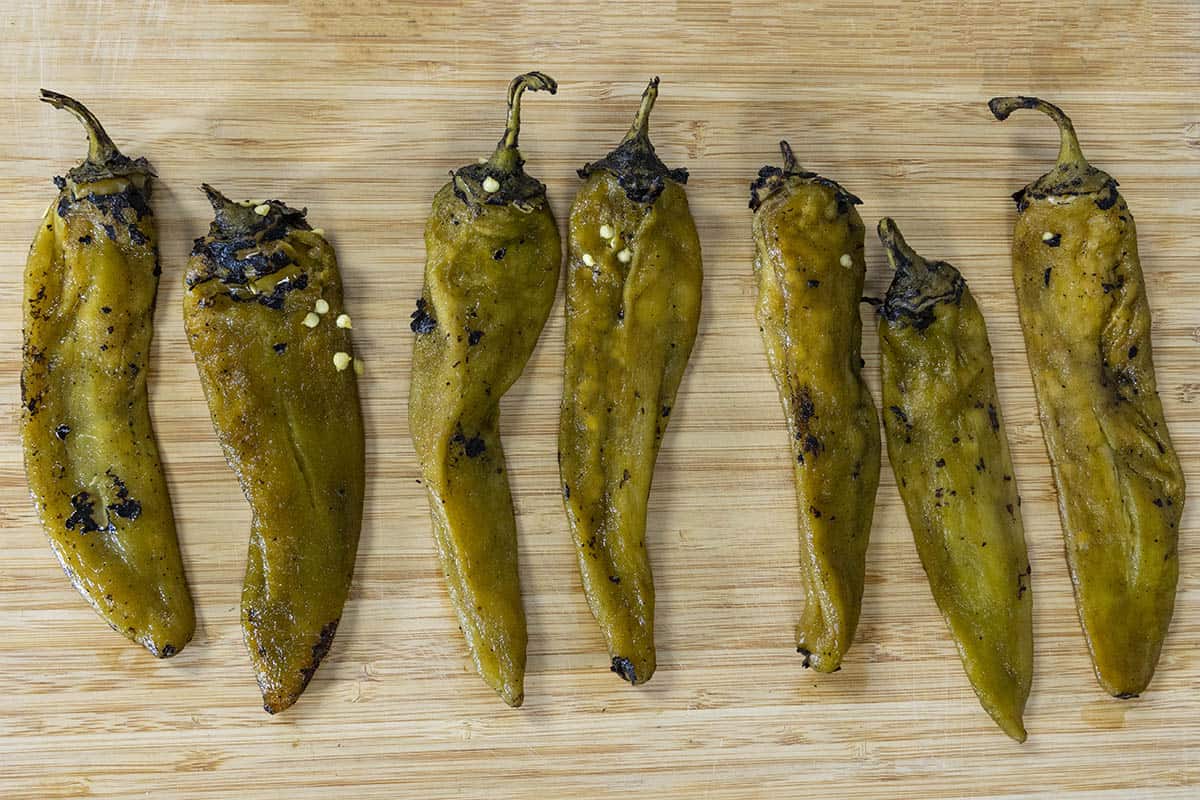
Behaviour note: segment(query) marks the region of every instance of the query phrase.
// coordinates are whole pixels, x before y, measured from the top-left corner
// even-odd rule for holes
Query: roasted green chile
[[[74,586],[111,627],[159,657],[173,656],[191,640],[195,624],[193,605],[186,581],[166,482],[149,413],[147,379],[155,302],[160,273],[155,222],[149,203],[153,173],[148,161],[122,156],[91,111],[67,96],[43,90],[41,100],[72,112],[85,126],[90,142],[87,160],[56,180],[58,199],[48,208],[30,252],[25,273],[24,336],[21,382],[21,429],[27,478],[37,512],[55,553]]]
[[[756,273],[759,291],[756,313],[770,368],[778,386],[792,446],[794,478],[799,512],[801,575],[804,606],[797,631],[797,648],[806,666],[822,672],[836,672],[853,639],[861,608],[867,548],[880,469],[880,443],[877,412],[862,374],[860,301],[865,278],[864,225],[854,206],[862,202],[835,182],[799,168],[789,144],[780,142],[784,167],[764,166],[751,186]]]
[[[1134,220],[1112,177],[1085,161],[1071,122],[1058,107],[1034,97],[1008,97],[991,99],[989,107],[1001,121],[1018,109],[1035,109],[1050,116],[1060,128],[1060,150],[1055,168],[1014,195],[1017,209],[1012,262],[1019,312],[1044,435],[1059,496],[1059,508],[1077,607],[1099,684],[1120,699],[1138,695],[1150,682],[1173,611],[1179,569],[1177,540],[1185,493],[1184,479],[1158,396],[1152,356],[1150,311],[1140,264]]]
[[[356,379],[361,363],[353,355],[350,317],[345,311],[341,279],[334,252],[321,231],[310,228],[304,214],[277,200],[237,203],[204,186],[216,213],[208,234],[195,242],[185,280],[184,323],[218,439],[253,511],[241,613],[244,638],[268,713],[283,711],[300,697],[331,645],[350,589],[361,525],[365,482],[365,443]]]
[[[491,158],[458,169],[435,196],[425,232],[426,254],[424,286],[410,325],[415,334],[409,404],[409,424],[431,508],[434,536],[451,600],[477,671],[508,705],[522,704],[527,635],[518,577],[516,524],[499,429],[499,402],[524,369],[552,307],[562,260],[560,235],[542,184],[525,173],[518,145],[521,94],[528,89],[556,92],[555,81],[537,71],[516,77],[509,86],[507,126]]]
[[[649,137],[649,115],[658,94],[657,77],[647,87],[633,125],[615,150],[579,171],[584,181],[573,202],[569,220],[564,381],[559,437],[559,457],[563,494],[586,597],[604,636],[614,672],[635,686],[649,680],[657,667],[654,640],[654,589],[646,542],[646,513],[654,466],[696,334],[701,308],[702,265],[700,243],[685,193],[686,169],[668,169],[656,154]]]
[[[1030,571],[1013,469],[996,389],[991,351],[984,319],[959,271],[946,262],[925,260],[908,246],[892,219],[879,222],[878,234],[895,274],[880,311],[879,332],[882,363],[884,417],[888,454],[931,591],[958,648],[966,672],[984,708],[1008,735],[1021,742],[1026,738],[1022,717],[1031,686],[1033,661]]]

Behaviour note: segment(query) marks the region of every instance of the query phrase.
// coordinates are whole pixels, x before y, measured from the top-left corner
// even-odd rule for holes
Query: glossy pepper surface
[[[1071,122],[1058,107],[1034,97],[1007,97],[989,101],[995,117],[1004,120],[1016,109],[1033,108],[1050,116],[1060,128],[1061,147],[1055,168],[1014,195],[1018,213],[1013,242],[1013,274],[1024,338],[1059,501],[1060,514],[1077,607],[1099,684],[1114,697],[1133,697],[1145,689],[1151,679],[1173,611],[1178,573],[1177,537],[1184,499],[1184,477],[1168,432],[1157,390],[1151,350],[1151,322],[1133,218],[1112,177],[1085,161]]]
[[[675,404],[675,397],[696,337],[701,307],[702,265],[700,243],[684,189],[687,170],[666,168],[649,140],[649,115],[659,91],[657,77],[647,87],[632,128],[613,152],[579,171],[584,181],[573,202],[569,221],[564,389],[560,420],[559,455],[563,494],[586,597],[605,638],[614,672],[634,685],[648,681],[657,667],[654,640],[654,591],[646,541],[647,505],[656,458]]]
[[[80,118],[91,141],[86,160],[57,181],[59,197],[48,209],[30,251],[25,276],[21,430],[27,478],[37,511],[54,551],[72,583],[112,628],[162,658],[178,653],[192,638],[195,623],[192,600],[186,584],[169,495],[149,414],[147,380],[156,293],[160,274],[155,223],[149,203],[153,173],[147,161],[121,155],[96,118],[80,103],[63,95],[43,90],[41,99]]]
[[[868,542],[880,469],[880,440],[876,410],[862,374],[860,303],[865,275],[863,222],[854,206],[861,201],[836,183],[799,168],[787,142],[780,142],[784,167],[763,167],[750,189],[758,289],[757,316],[770,368],[778,386],[792,446],[794,478],[799,512],[801,575],[804,605],[797,631],[797,648],[807,666],[826,673],[837,670],[853,639],[860,613]]]
[[[1008,735],[1021,742],[1026,736],[1022,716],[1031,685],[1033,660],[1030,570],[1019,507],[1020,503],[995,383],[991,352],[984,319],[961,274],[949,263],[925,260],[907,245],[892,219],[883,219],[878,233],[895,274],[880,313],[879,331],[882,360],[884,417],[889,457],[931,591],[958,648],[966,672],[984,708]]]
[[[491,159],[455,170],[450,181],[436,194],[425,231],[426,255],[424,287],[411,323],[415,336],[409,404],[409,424],[431,508],[434,536],[452,603],[477,672],[511,707],[522,704],[527,635],[518,577],[516,525],[499,428],[499,401],[524,370],[554,300],[562,258],[559,232],[542,184],[524,172],[518,144],[521,94],[527,89],[557,91],[554,80],[536,71],[516,77],[509,87],[507,127]]]
[[[208,235],[196,240],[185,280],[184,323],[218,438],[253,512],[241,610],[243,634],[268,713],[283,711],[299,698],[332,644],[350,588],[361,524],[365,483],[364,438],[350,333],[337,261],[330,243],[306,222],[304,213],[275,200],[237,204],[205,185],[216,214]]]

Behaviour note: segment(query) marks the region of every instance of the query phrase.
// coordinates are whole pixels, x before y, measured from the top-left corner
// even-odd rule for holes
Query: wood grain
[[[0,64],[7,121],[0,128],[0,379],[4,416],[0,429],[0,795],[9,798],[326,798],[559,797],[740,798],[812,795],[843,798],[1196,798],[1200,739],[1200,500],[1184,512],[1177,614],[1151,691],[1132,703],[1109,700],[1094,681],[1071,597],[1052,487],[1017,322],[1008,265],[1013,209],[1008,195],[1049,167],[1057,142],[1050,122],[1030,115],[995,124],[983,103],[993,94],[1038,93],[1072,114],[1088,157],[1117,177],[1138,221],[1151,302],[1161,395],[1190,483],[1200,487],[1200,6],[1193,2],[691,2],[428,2],[7,0],[0,15]],[[507,710],[472,672],[441,582],[407,428],[408,316],[422,280],[424,214],[449,169],[489,152],[501,130],[503,93],[511,75],[536,66],[560,80],[559,96],[531,95],[525,108],[525,154],[564,220],[581,164],[606,152],[625,129],[648,76],[664,78],[653,127],[661,156],[692,171],[689,193],[706,254],[705,319],[657,470],[648,528],[658,591],[659,674],[635,691],[608,673],[604,648],[581,592],[557,485],[555,439],[563,329],[560,302],[524,377],[504,401],[506,441],[517,508],[531,656],[525,708]],[[804,165],[832,176],[863,198],[866,221],[892,214],[916,248],[962,268],[989,322],[1033,562],[1037,664],[1025,746],[1008,742],[978,706],[928,592],[888,466],[883,467],[860,633],[841,673],[820,678],[803,670],[790,646],[799,603],[795,513],[783,420],[754,323],[747,183],[786,135]],[[275,719],[263,714],[237,624],[249,511],[219,453],[183,334],[180,309],[185,252],[209,220],[201,180],[240,196],[273,196],[304,207],[338,247],[365,377],[371,484],[355,588],[332,652],[299,705]],[[164,269],[152,366],[152,402],[202,627],[187,651],[162,663],[111,633],[68,585],[48,548],[27,497],[17,436],[21,274],[29,241],[54,189],[48,180],[80,159],[85,143],[75,121],[35,101],[39,85],[76,95],[96,109],[122,148],[154,161]],[[879,244],[868,241],[869,293],[879,294],[889,279]],[[869,379],[878,398],[878,351],[867,310]]]

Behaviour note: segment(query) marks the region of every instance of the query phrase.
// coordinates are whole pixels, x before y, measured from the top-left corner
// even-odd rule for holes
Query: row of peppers
[[[806,668],[837,671],[857,628],[881,453],[877,411],[862,376],[860,301],[878,305],[887,447],[925,571],[982,705],[1009,736],[1025,739],[1022,717],[1032,678],[1031,574],[984,319],[958,269],[917,255],[888,218],[877,229],[895,276],[883,300],[863,299],[865,230],[854,194],[800,166],[784,141],[782,167],[764,167],[751,186],[758,320],[791,435],[799,519],[804,606],[796,638]],[[361,524],[365,483],[364,442],[352,342],[334,250],[304,214],[276,200],[233,202],[205,185],[216,214],[208,235],[196,240],[185,279],[184,322],[219,440],[254,512],[241,615],[245,639],[269,713],[294,704],[329,649],[349,590]],[[1038,108],[1059,123],[1063,145],[1055,168],[1018,193],[1013,269],[1021,320],[1055,481],[1079,614],[1101,686],[1118,698],[1138,695],[1152,676],[1174,605],[1183,480],[1154,384],[1149,315],[1131,215],[1112,178],[1084,160],[1070,122],[1057,107],[1033,97],[990,101],[1000,120],[1019,108]],[[72,582],[112,627],[164,658],[178,652],[193,636],[194,615],[148,409],[146,367],[159,270],[147,161],[123,157],[87,108],[63,95],[43,91],[43,99],[78,115],[91,137],[88,158],[66,175],[33,245],[26,273],[22,430],[28,479],[45,531]],[[664,166],[649,139],[649,116],[659,91],[657,78],[647,88],[633,125],[615,151],[583,168],[568,226],[564,385],[558,438],[562,491],[587,599],[607,642],[613,671],[634,685],[649,680],[655,669],[653,584],[644,535],[653,467],[697,332],[702,278],[700,243],[684,190],[688,172]],[[500,434],[499,402],[524,369],[555,299],[562,258],[560,234],[542,184],[525,172],[518,144],[522,92],[558,89],[551,77],[533,71],[512,80],[505,132],[492,156],[457,170],[435,197],[426,229],[425,281],[415,313],[409,420],[451,602],[479,674],[512,707],[523,703],[526,633],[517,568],[517,531]]]

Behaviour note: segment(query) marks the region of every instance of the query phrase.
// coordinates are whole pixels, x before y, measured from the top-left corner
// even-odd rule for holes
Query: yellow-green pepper
[[[925,260],[908,246],[892,219],[884,218],[878,225],[878,234],[895,273],[880,313],[879,330],[888,454],[932,593],[958,648],[966,672],[984,708],[1010,737],[1024,742],[1023,711],[1031,688],[1033,660],[1030,570],[1019,507],[1020,502],[1001,414],[985,321],[961,274],[947,262]]]
[[[365,481],[365,447],[350,329],[336,257],[328,240],[305,221],[305,214],[276,200],[236,203],[205,185],[216,214],[208,235],[196,240],[185,279],[184,324],[218,438],[253,512],[241,610],[243,634],[268,713],[283,711],[298,699],[330,648],[350,587],[361,526]]]
[[[535,71],[515,78],[509,86],[507,126],[491,159],[454,170],[450,181],[436,194],[425,232],[426,258],[424,286],[410,325],[415,335],[409,403],[409,424],[430,504],[435,539],[451,600],[477,671],[508,705],[522,704],[527,635],[517,568],[517,531],[499,429],[499,400],[521,374],[551,310],[562,260],[560,236],[542,184],[524,172],[518,144],[521,94],[527,89],[557,91],[554,80]]]
[[[1076,603],[1098,681],[1107,692],[1122,699],[1138,695],[1150,682],[1173,611],[1179,570],[1177,544],[1185,487],[1179,460],[1172,445],[1156,386],[1151,345],[1151,322],[1133,218],[1112,177],[1086,162],[1070,121],[1058,107],[1032,96],[991,99],[989,107],[1001,121],[1020,108],[1036,109],[1050,116],[1060,128],[1060,150],[1055,168],[1014,195],[1017,206],[1012,261],[1018,307],[1044,435],[1059,496],[1059,508]]]
[[[797,651],[804,657],[803,666],[823,672],[836,672],[853,639],[861,609],[867,549],[880,470],[880,442],[877,412],[862,374],[860,302],[865,278],[864,225],[854,205],[862,202],[835,182],[800,169],[787,142],[780,142],[784,167],[764,166],[750,189],[756,252],[754,264],[759,290],[756,313],[772,373],[777,382],[792,446],[794,478],[799,511],[801,576],[804,606],[797,631]]]
[[[659,91],[657,77],[647,87],[633,125],[615,151],[579,170],[584,182],[574,199],[569,220],[564,380],[559,437],[559,458],[563,495],[586,596],[604,636],[614,672],[634,686],[648,681],[657,667],[654,640],[654,589],[645,539],[647,506],[655,462],[697,332],[701,303],[702,268],[700,243],[685,193],[686,169],[669,170],[656,155],[648,135],[649,115]]]
[[[95,117],[77,100],[43,89],[42,99],[79,117],[91,139],[87,160],[55,181],[61,192],[47,211],[32,246],[25,271],[24,338],[21,380],[21,429],[28,483],[41,521],[55,553],[74,586],[111,627],[159,657],[173,656],[191,640],[196,622],[186,581],[168,492],[148,408],[147,377],[159,267],[155,221],[149,203],[153,173],[147,160],[122,156]]]

